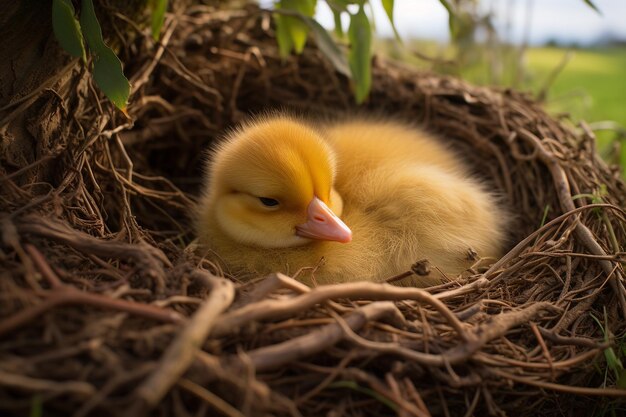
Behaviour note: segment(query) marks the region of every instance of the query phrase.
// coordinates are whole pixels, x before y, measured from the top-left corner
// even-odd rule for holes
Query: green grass
[[[411,51],[418,51],[422,54],[442,60],[452,60],[456,55],[453,47],[440,45],[431,41],[407,41],[404,48],[385,40],[378,40],[377,50],[390,57],[417,67],[456,75],[476,84],[509,86],[537,94],[547,86],[546,109],[554,114],[568,113],[574,122],[584,120],[589,123],[610,121],[615,123],[609,127],[622,129],[622,155],[615,154],[614,141],[621,138],[615,130],[597,131],[599,151],[611,162],[621,163],[626,169],[626,121],[626,48],[575,49],[570,51],[570,58],[560,72],[555,72],[568,52],[566,48],[552,47],[529,48],[520,64],[516,49],[504,46],[493,48],[478,48],[465,56],[468,63],[461,66],[428,62],[413,55]],[[556,74],[556,78],[550,82],[551,77]]]
[[[626,48],[573,50],[569,61],[550,86],[547,99],[547,109],[554,112],[569,112],[575,120],[585,120],[589,122],[613,121],[622,127],[626,127]],[[529,75],[528,84],[533,90],[537,92],[537,86],[541,86],[563,59],[567,51],[560,48],[531,48],[526,55],[527,71]],[[602,135],[603,145],[611,138],[607,135]]]

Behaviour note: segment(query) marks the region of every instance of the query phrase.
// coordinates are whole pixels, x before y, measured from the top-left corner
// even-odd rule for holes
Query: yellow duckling
[[[358,119],[328,124],[319,128],[291,116],[273,115],[252,120],[231,133],[214,151],[208,166],[208,180],[197,214],[197,231],[200,244],[214,255],[214,259],[238,277],[250,278],[273,272],[292,274],[304,267],[317,267],[314,273],[301,280],[321,284],[361,280],[380,281],[408,270],[415,261],[426,258],[434,268],[447,274],[458,274],[471,264],[467,254],[473,251],[482,257],[498,257],[503,243],[505,218],[494,199],[478,181],[471,178],[457,157],[438,140],[413,127],[396,122]],[[429,285],[442,280],[440,273],[415,279],[413,285]]]

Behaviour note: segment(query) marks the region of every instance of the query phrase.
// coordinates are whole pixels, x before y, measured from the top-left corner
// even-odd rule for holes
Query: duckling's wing
[[[461,272],[468,264],[468,255],[472,250],[482,256],[498,256],[503,236],[503,221],[497,209],[495,200],[477,181],[447,172],[435,166],[402,165],[394,167],[383,167],[363,175],[358,182],[352,182],[350,189],[338,190],[344,197],[347,215],[367,219],[369,227],[376,229],[381,246],[394,249],[391,261],[405,265],[426,257],[432,264],[447,272]]]

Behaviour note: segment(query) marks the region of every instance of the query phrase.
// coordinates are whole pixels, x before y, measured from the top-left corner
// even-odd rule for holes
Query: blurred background
[[[583,120],[587,121],[598,137],[598,150],[607,161],[626,167],[626,49],[626,0],[447,0],[456,5],[458,19],[454,35],[449,29],[449,16],[442,0],[395,0],[393,17],[402,42],[397,41],[380,0],[369,0],[369,16],[373,19],[376,35],[374,53],[426,70],[458,76],[475,84],[508,87],[530,92],[554,114],[568,114],[574,123]],[[319,1],[316,11],[316,20],[331,31],[335,26],[332,12],[326,1]],[[261,5],[271,7],[273,1],[261,1]],[[345,15],[344,27],[349,24]]]

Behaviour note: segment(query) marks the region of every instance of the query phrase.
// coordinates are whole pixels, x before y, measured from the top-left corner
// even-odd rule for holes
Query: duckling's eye
[[[268,207],[274,207],[278,205],[279,204],[278,200],[272,198],[260,197],[259,198],[259,199],[263,205],[267,206]]]

